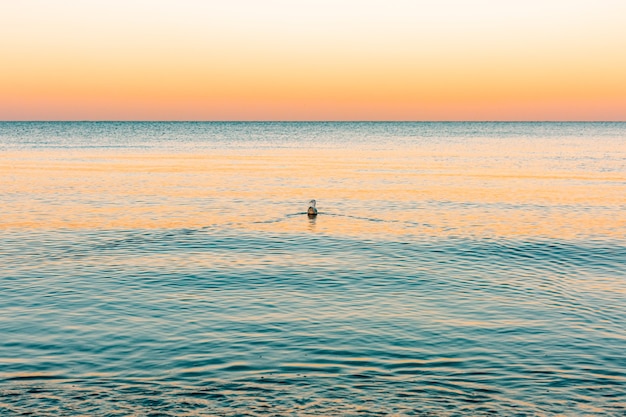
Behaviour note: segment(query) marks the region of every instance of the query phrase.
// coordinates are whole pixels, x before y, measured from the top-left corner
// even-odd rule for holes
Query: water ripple
[[[624,209],[625,124],[431,123],[251,123],[0,123],[2,215],[0,219],[0,415],[215,416],[265,415],[428,416],[491,415],[546,416],[626,415],[626,279],[626,241]],[[299,204],[318,197],[320,215],[310,220]]]
[[[72,409],[95,414],[126,415],[130,413],[158,412],[162,415],[235,415],[237,407],[244,405],[251,415],[268,413],[449,415],[456,413],[518,413],[555,414],[576,404],[576,412],[618,414],[623,411],[626,374],[620,366],[625,337],[623,270],[626,246],[621,242],[521,241],[451,239],[375,240],[333,236],[200,229],[56,232],[40,236],[15,232],[2,238],[11,251],[1,255],[12,262],[2,266],[3,343],[0,352],[3,412],[18,414],[33,406],[50,403],[48,415],[70,413]]]

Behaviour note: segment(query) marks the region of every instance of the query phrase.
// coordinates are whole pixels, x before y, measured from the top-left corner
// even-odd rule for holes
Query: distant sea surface
[[[0,135],[0,416],[73,416],[478,416],[622,416],[626,414],[626,123],[269,123],[1,122]],[[317,199],[318,217],[307,218],[308,200]]]

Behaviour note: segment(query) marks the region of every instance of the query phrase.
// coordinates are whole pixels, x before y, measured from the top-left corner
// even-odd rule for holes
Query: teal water
[[[481,415],[625,415],[626,404],[626,123],[0,123],[2,214],[0,218],[0,415],[75,416],[403,415],[432,416]],[[312,220],[304,214],[309,198],[317,198],[320,214]]]

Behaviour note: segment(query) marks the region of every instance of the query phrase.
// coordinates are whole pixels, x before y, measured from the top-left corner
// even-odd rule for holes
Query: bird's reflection
[[[311,214],[307,215],[309,224],[308,226],[308,230],[312,232],[314,232],[316,231],[316,227],[317,215],[309,215]]]

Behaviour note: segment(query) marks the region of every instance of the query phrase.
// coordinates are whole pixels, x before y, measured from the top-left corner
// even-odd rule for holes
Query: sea
[[[626,123],[410,122],[0,122],[0,416],[626,416]],[[310,199],[316,199],[319,215],[310,218],[306,213]]]

